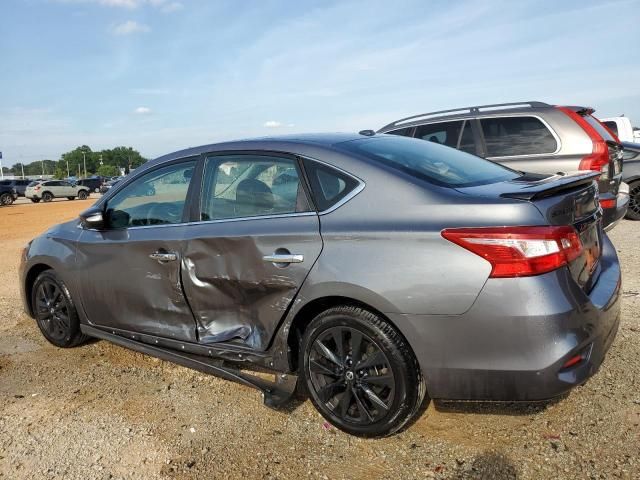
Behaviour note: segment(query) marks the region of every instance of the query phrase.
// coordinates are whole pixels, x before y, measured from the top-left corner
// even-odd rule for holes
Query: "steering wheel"
[[[146,225],[154,225],[165,224],[180,223],[182,216],[182,209],[177,205],[170,203],[161,203],[153,202],[147,212],[146,221],[147,219]]]

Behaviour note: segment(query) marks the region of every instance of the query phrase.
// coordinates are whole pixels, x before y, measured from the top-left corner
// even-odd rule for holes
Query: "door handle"
[[[304,260],[304,255],[300,254],[289,254],[291,253],[283,254],[279,254],[273,253],[275,254],[262,256],[265,262],[269,262],[279,264],[302,263]]]
[[[177,254],[172,252],[162,252],[158,251],[151,254],[149,256],[151,259],[156,260],[161,263],[171,262],[172,261],[176,261],[177,259]]]

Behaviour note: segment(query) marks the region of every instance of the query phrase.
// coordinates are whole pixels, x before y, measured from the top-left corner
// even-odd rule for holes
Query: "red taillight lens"
[[[39,186],[35,186],[34,189],[36,191],[40,190],[40,186],[38,185]]]
[[[572,367],[580,363],[584,360],[584,358],[581,353],[572,357],[563,364],[562,368],[564,369]]]
[[[531,227],[497,227],[444,229],[441,234],[444,238],[486,259],[493,267],[489,277],[495,278],[502,277],[517,277],[537,275],[562,267],[581,255],[583,247],[578,234],[572,226],[533,226]]]
[[[616,207],[616,199],[601,199],[599,202],[601,207],[604,209],[607,209]]]
[[[607,144],[603,137],[596,131],[594,127],[587,122],[583,116],[568,108],[564,107],[557,107],[581,126],[591,139],[593,144],[592,153],[581,160],[579,167],[580,170],[588,170],[601,172],[601,179],[605,180],[609,178],[609,149]]]

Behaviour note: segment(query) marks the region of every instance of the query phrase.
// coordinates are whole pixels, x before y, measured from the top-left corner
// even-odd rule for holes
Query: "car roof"
[[[355,133],[307,133],[305,134],[296,134],[251,138],[239,140],[208,144],[181,150],[164,155],[148,162],[144,166],[151,166],[173,160],[212,152],[230,150],[264,150],[283,151],[298,154],[303,154],[307,147],[322,147],[330,149],[336,144],[348,141],[366,138],[366,135]]]

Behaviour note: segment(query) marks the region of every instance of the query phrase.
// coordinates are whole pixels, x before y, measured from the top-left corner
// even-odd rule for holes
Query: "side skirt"
[[[190,368],[228,380],[234,381],[243,385],[255,388],[261,391],[266,407],[277,408],[287,403],[294,394],[297,383],[297,375],[275,373],[275,380],[271,381],[243,372],[238,368],[230,365],[222,359],[211,358],[182,351],[178,351],[162,346],[150,345],[134,339],[130,339],[114,333],[110,333],[97,328],[81,324],[81,331],[89,336],[106,340],[123,347],[146,354]]]

